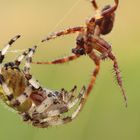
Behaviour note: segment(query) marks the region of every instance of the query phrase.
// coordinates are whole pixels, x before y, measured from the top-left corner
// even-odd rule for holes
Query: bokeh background
[[[140,23],[139,8],[140,2],[139,0],[131,1],[120,1],[119,7],[116,13],[116,19],[114,29],[110,34],[104,37],[107,40],[112,44],[114,53],[117,57],[122,74],[125,88],[127,93],[128,101],[128,108],[125,108],[120,90],[116,83],[112,69],[112,62],[108,61],[102,62],[101,66],[101,70],[96,82],[96,84],[83,110],[77,119],[66,125],[54,127],[53,128],[41,129],[35,128],[28,124],[22,122],[21,118],[15,113],[3,105],[0,105],[0,139],[3,140],[70,140],[140,140],[140,61]],[[25,49],[37,44],[39,48],[33,60],[50,60],[68,55],[71,53],[71,49],[75,46],[75,39],[76,35],[70,35],[56,39],[47,43],[39,43],[43,38],[52,32],[71,27],[79,25],[85,25],[85,20],[94,15],[93,8],[88,0],[80,0],[79,2],[76,0],[9,0],[0,0],[0,49],[12,37],[19,33],[23,36],[14,44],[12,49]],[[84,85],[88,85],[90,79],[91,73],[94,68],[94,63],[87,57],[83,56],[77,60],[66,64],[54,66],[42,65],[32,65],[32,74],[38,79],[42,85],[52,89],[60,89],[63,87],[69,91],[74,85],[78,85],[79,89]],[[21,52],[16,53],[8,53],[6,62],[15,59]],[[110,3],[113,4],[113,0],[97,0],[100,6]]]

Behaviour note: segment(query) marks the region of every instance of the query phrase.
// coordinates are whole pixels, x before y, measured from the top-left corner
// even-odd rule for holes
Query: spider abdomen
[[[101,34],[104,35],[105,35],[111,32],[113,27],[114,19],[114,14],[112,15],[110,15],[104,18],[101,23],[100,26]]]
[[[115,17],[115,13],[114,12],[112,13],[110,15],[110,13],[107,15],[103,17],[105,18],[97,19],[96,21],[96,25],[98,25],[100,29],[100,33],[103,35],[105,35],[111,32],[111,31],[113,27]],[[110,9],[112,7],[110,5],[106,5],[102,10],[102,12],[104,12]]]
[[[2,70],[2,74],[4,78],[5,82],[8,86],[9,89],[12,93],[15,100],[19,95],[21,95],[23,92],[24,94],[24,91],[27,85],[27,81],[23,73],[17,69],[8,68],[8,69],[3,68]],[[23,112],[29,110],[30,106],[31,108],[32,102],[30,98],[28,99],[22,104],[15,108],[17,110],[21,112]],[[7,102],[7,101],[6,97],[4,97],[6,102]],[[13,107],[13,105],[10,104],[8,105]]]

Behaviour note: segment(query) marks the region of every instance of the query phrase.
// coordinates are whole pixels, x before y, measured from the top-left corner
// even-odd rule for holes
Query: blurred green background
[[[139,0],[131,1],[120,1],[119,7],[116,13],[116,18],[114,30],[104,38],[112,44],[114,53],[117,57],[122,74],[125,88],[127,93],[128,101],[128,108],[125,108],[120,90],[116,83],[112,69],[112,62],[108,61],[102,62],[101,69],[94,88],[83,110],[77,119],[66,125],[54,127],[53,128],[41,129],[35,128],[28,124],[22,122],[19,116],[3,105],[0,105],[0,139],[3,140],[68,140],[134,140],[140,140],[140,108],[139,110],[140,102],[140,57],[140,23],[139,8],[140,2]],[[71,49],[75,46],[75,39],[76,35],[65,36],[49,42],[47,43],[40,43],[40,40],[52,32],[71,27],[79,25],[85,25],[85,20],[94,15],[93,8],[88,0],[82,0],[79,2],[76,0],[5,0],[0,0],[0,44],[1,48],[9,39],[17,34],[21,34],[23,37],[16,42],[12,49],[26,49],[36,44],[40,46],[33,60],[50,60],[68,55],[71,53]],[[83,56],[77,60],[67,64],[54,66],[42,65],[32,65],[32,74],[39,80],[41,84],[51,89],[60,89],[63,87],[69,90],[76,84],[80,88],[84,85],[88,85],[90,79],[91,73],[94,68],[94,63],[87,57]],[[19,53],[7,53],[7,61],[13,60]],[[106,4],[113,3],[113,0],[96,0],[102,6]]]

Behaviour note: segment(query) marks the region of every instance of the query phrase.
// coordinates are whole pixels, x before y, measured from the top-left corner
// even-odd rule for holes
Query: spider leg
[[[29,48],[29,52],[27,53],[26,60],[24,68],[24,72],[25,74],[29,74],[30,70],[30,65],[32,61],[33,54],[34,54],[37,47],[37,46],[32,47],[34,48]]]
[[[112,54],[112,53],[111,51],[108,55],[109,58],[113,61],[114,65],[113,65],[115,73],[116,73],[116,77],[118,84],[120,86],[125,102],[127,108],[127,99],[124,87],[123,86],[122,78],[120,72],[118,64],[116,57]]]
[[[4,59],[4,57],[7,51],[11,46],[20,36],[21,35],[18,35],[16,36],[10,40],[0,52],[0,83],[4,91],[4,92],[9,100],[11,100],[13,97],[13,95],[9,89],[6,83],[5,82],[4,78],[1,72],[2,68],[2,65],[1,65]]]
[[[84,27],[72,27],[74,28],[69,28],[62,31],[57,32],[50,35],[41,41],[43,42],[48,40],[55,39],[57,37],[59,37],[65,35],[71,34],[76,32],[80,32],[84,30]]]
[[[85,98],[85,92],[86,90],[84,86],[80,92],[79,96],[78,97],[80,101],[78,106],[74,112],[73,112],[71,116],[63,117],[60,116],[60,112],[61,114],[60,110],[56,110],[56,111],[55,113],[55,109],[50,116],[45,116],[47,117],[41,120],[42,121],[36,120],[38,121],[33,121],[33,124],[34,126],[43,127],[53,126],[65,124],[70,122],[77,117],[83,106],[83,102]]]
[[[97,38],[92,41],[97,44],[98,44],[98,51],[102,53],[102,56],[100,57],[103,57],[102,59],[106,58],[104,57],[109,58],[108,57],[113,61],[114,65],[113,65],[115,73],[116,73],[116,77],[118,84],[121,89],[123,96],[127,107],[127,100],[125,91],[123,85],[121,76],[118,64],[116,57],[112,54],[111,50],[111,46],[104,40],[99,38],[98,40]]]
[[[18,97],[14,98],[13,94],[9,89],[7,85],[4,81],[4,77],[3,79],[1,75],[0,80],[2,84],[2,86],[10,103],[12,105],[15,107],[19,106],[23,103],[28,99],[30,95],[32,90],[32,86],[30,85],[26,87],[24,92],[20,95]],[[9,63],[8,62],[7,67],[8,65],[12,67],[15,65],[18,67],[23,59],[27,56],[25,55],[29,55],[30,56],[31,54],[29,50],[29,52],[25,51],[23,54],[18,57],[15,61],[15,63]],[[35,88],[36,87],[38,86],[38,87],[40,86],[36,84]]]
[[[18,66],[19,66],[22,60],[26,57],[26,62],[24,68],[24,72],[25,76],[27,79],[29,83],[29,86],[27,86],[24,92],[25,93],[23,93],[16,98],[12,100],[11,99],[11,104],[15,107],[19,106],[23,103],[29,98],[32,91],[32,88],[38,89],[42,89],[42,88],[38,82],[34,79],[33,79],[31,74],[29,73],[30,69],[30,65],[32,58],[33,54],[34,54],[37,47],[38,46],[33,46],[35,47],[31,48],[27,51],[26,51],[15,60],[15,64]]]
[[[66,105],[62,104],[64,105],[60,107],[60,105],[57,106],[57,104],[54,109],[53,107],[53,110],[48,111],[44,111],[43,113],[43,111],[40,113],[35,110],[33,110],[29,113],[32,114],[33,121],[34,120],[38,120],[43,119],[47,117],[50,117],[58,115],[64,112],[67,112],[68,108],[67,109]],[[59,99],[63,102],[66,102],[67,101],[69,97],[67,96],[69,96],[68,92],[64,89],[61,89],[60,93],[59,93],[61,97],[61,99]],[[44,110],[45,110],[49,107],[44,106]],[[75,92],[76,88],[72,91]],[[53,103],[52,106],[54,105]],[[71,92],[70,94],[72,94]]]
[[[38,64],[60,64],[65,63],[76,59],[81,56],[79,55],[72,55],[70,56],[58,59],[52,61],[44,62],[33,62],[31,63]]]
[[[77,90],[77,86],[73,86],[75,87],[69,91],[69,92],[62,88],[60,93],[61,95],[60,94],[61,97],[61,101],[65,103],[69,103],[67,102],[72,101],[75,96]]]
[[[40,84],[33,78],[32,79],[32,75],[28,72],[30,72],[30,65],[32,61],[33,54],[34,54],[37,47],[37,46],[32,47],[34,48],[30,48],[22,53],[23,54],[19,56],[15,61],[15,65],[19,66],[24,58],[26,58],[26,60],[24,68],[24,73],[30,84],[36,89],[37,89],[41,88]]]
[[[117,8],[119,3],[119,0],[113,0],[115,1],[115,5],[110,8],[106,10],[101,13],[102,16],[106,16],[113,13],[115,11],[116,11]]]
[[[44,128],[46,128],[50,126],[56,126],[65,124],[71,122],[74,118],[71,116],[66,117],[62,118],[58,115],[59,116],[55,116],[51,117],[45,119],[41,122],[37,120],[38,121],[33,121],[33,125],[37,127]]]
[[[17,60],[15,62],[18,64],[20,64],[22,60],[26,57],[26,60],[24,68],[24,73],[26,77],[27,78],[29,83],[36,89],[42,88],[38,82],[34,79],[33,79],[31,74],[30,73],[30,65],[32,61],[33,54],[34,54],[37,47],[37,46],[32,47],[34,48],[29,48],[29,50],[24,52],[21,56],[19,56]]]
[[[92,77],[87,89],[84,95],[81,99],[80,103],[77,109],[72,115],[72,117],[69,117],[64,119],[66,123],[72,121],[79,113],[83,108],[85,103],[86,103],[87,98],[89,95],[95,83],[97,75],[98,75],[100,68],[100,57],[97,56],[93,50],[92,51],[89,55],[89,56],[94,62],[96,66],[92,74]]]
[[[55,90],[54,92],[50,91],[49,91],[45,90],[47,91],[43,91],[46,92],[47,98],[31,112],[29,113],[33,114],[33,115],[35,119],[35,116],[42,114],[43,114],[44,111],[48,109],[51,105],[56,105],[59,101],[58,100],[58,96],[60,96],[60,95],[55,95]],[[60,91],[60,94],[63,96],[66,91],[63,89]]]
[[[103,58],[101,57],[107,57],[109,52],[113,50],[112,49],[111,45],[108,44],[103,38],[96,36],[92,38],[93,46],[95,46],[93,48],[100,52],[102,55],[99,57]],[[98,45],[93,45],[95,44],[96,44]]]
[[[96,0],[91,0],[91,2],[93,6],[95,9],[96,10],[98,10],[98,6]]]
[[[36,113],[40,113],[45,112],[43,111],[47,109],[53,104],[57,104],[57,97],[52,96],[54,97],[50,96],[49,96],[43,101],[42,102],[42,103],[36,107],[36,108],[32,111]],[[54,93],[50,92],[45,94],[51,94],[49,93],[53,94]],[[45,90],[44,92],[46,92]]]
[[[74,95],[73,95],[69,98],[68,105],[68,109],[70,109],[74,107],[79,101],[80,100],[82,99],[86,91],[86,89],[84,85],[83,87],[78,95],[75,99],[73,99]]]
[[[77,90],[77,86],[75,85],[73,89],[72,89],[68,92],[64,92],[63,96],[62,94],[63,98],[63,101],[68,104],[68,109],[72,108],[74,105],[73,105],[76,101],[79,97],[80,99],[80,95],[83,93],[84,95],[83,90],[84,89],[85,89],[84,85],[77,97],[75,95]],[[71,103],[72,103],[72,104],[71,105]]]
[[[18,56],[14,62],[16,66],[19,66],[24,58],[27,56],[28,52],[28,50],[24,51],[20,56]]]
[[[92,51],[89,55],[89,56],[94,62],[96,66],[92,74],[92,76],[91,80],[87,89],[86,96],[88,96],[92,89],[94,84],[95,84],[96,78],[99,72],[100,66],[100,58],[96,55],[94,51]]]
[[[65,35],[71,34],[76,32],[80,32],[84,31],[84,27],[74,27],[72,28],[71,28],[58,32],[52,34],[46,38],[41,41],[43,42],[48,40],[55,39],[57,37],[59,37]],[[73,56],[64,57],[66,58],[57,59],[53,61],[49,62],[32,62],[35,64],[59,64],[71,61],[79,57],[79,55],[71,55]]]
[[[74,100],[70,100],[73,99],[71,97],[66,101],[68,102],[64,104],[66,105],[61,106],[57,105],[60,107],[57,107],[57,108],[53,110],[40,113],[33,113],[33,120],[37,120],[44,119],[50,117],[56,116],[64,113],[67,112],[72,108],[80,101],[81,101],[81,100],[83,97],[85,93],[86,89],[84,86],[79,93],[77,97],[76,96]],[[76,90],[77,89],[73,89],[73,94]],[[69,94],[68,92],[67,95]],[[70,94],[72,95],[71,92]]]
[[[31,61],[33,54],[34,54],[37,47],[37,46],[32,47],[34,48],[29,48],[29,49],[24,51],[21,55],[20,54],[14,62],[15,62],[15,65],[19,66],[24,58],[26,57],[26,64],[24,65],[30,65],[30,62],[29,61]],[[31,60],[29,60],[29,59],[30,59]]]
[[[3,62],[4,56],[5,55],[7,51],[11,46],[20,36],[21,35],[18,35],[16,36],[10,40],[0,52],[0,64]]]

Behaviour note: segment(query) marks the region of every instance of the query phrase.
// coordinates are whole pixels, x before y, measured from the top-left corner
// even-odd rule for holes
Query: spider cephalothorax
[[[106,41],[101,37],[101,35],[105,35],[109,33],[110,33],[113,28],[114,21],[115,17],[115,12],[118,6],[119,0],[114,0],[115,4],[112,6],[108,5],[106,6],[101,10],[99,10],[98,6],[95,0],[91,0],[91,2],[96,12],[95,16],[94,16],[86,22],[86,26],[84,27],[75,27],[67,29],[63,31],[57,32],[52,34],[43,40],[41,41],[43,42],[47,40],[47,41],[63,35],[67,35],[69,34],[78,32],[79,33],[76,40],[76,47],[72,49],[72,53],[74,53],[75,54],[64,58],[55,60],[51,62],[35,62],[33,63],[42,64],[58,64],[70,61],[75,59],[85,54],[86,55],[87,55],[92,59],[96,66],[95,65],[95,70],[93,71],[91,80],[87,89],[86,96],[87,97],[91,91],[95,82],[97,76],[99,72],[101,59],[102,60],[108,58],[113,62],[113,66],[116,76],[117,81],[119,86],[120,87],[124,97],[125,102],[127,100],[126,98],[125,91],[123,87],[121,76],[118,65],[117,60],[115,56],[112,52],[112,46]],[[83,103],[84,104],[85,100]]]
[[[37,47],[35,46],[31,48],[26,51],[15,60],[12,62],[3,63],[4,58],[7,51],[11,45],[21,36],[17,36],[12,39],[9,42],[0,52],[0,84],[2,88],[0,94],[1,99],[9,106],[11,107],[15,110],[22,116],[24,121],[26,121],[31,122],[34,126],[39,127],[45,127],[58,125],[67,123],[73,120],[78,114],[81,108],[81,105],[84,97],[85,91],[85,87],[83,87],[79,94],[80,95],[75,95],[75,93],[77,88],[76,86],[69,92],[63,89],[59,91],[55,91],[44,88],[34,79],[30,73],[30,65],[32,61],[32,57]],[[76,105],[77,105],[78,102],[79,104],[75,111],[73,112],[71,116],[64,116],[63,114],[67,112]],[[26,58],[24,68],[23,70],[20,65],[24,58],[25,60]]]

